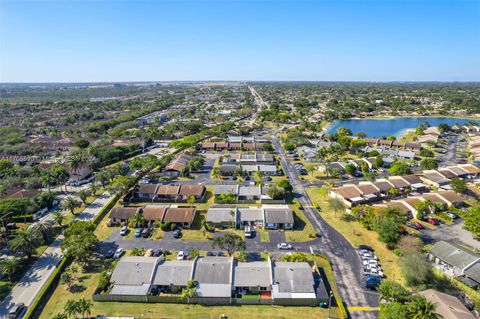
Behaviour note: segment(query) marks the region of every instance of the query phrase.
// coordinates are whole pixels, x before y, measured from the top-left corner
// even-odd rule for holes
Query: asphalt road
[[[342,298],[348,307],[378,307],[378,295],[364,288],[362,281],[363,276],[360,258],[356,249],[352,247],[346,239],[331,226],[322,219],[315,209],[311,208],[313,205],[300,180],[297,171],[287,159],[286,154],[277,137],[272,137],[272,143],[279,154],[286,174],[293,187],[297,198],[301,204],[305,207],[304,212],[312,225],[320,234],[322,240],[319,251],[327,256],[330,260],[335,273],[337,287]],[[351,318],[376,318],[376,312],[351,312]]]
[[[464,245],[472,247],[478,251],[480,251],[480,241],[473,238],[472,233],[464,229],[464,221],[462,220],[450,225],[442,224],[434,230],[429,229],[425,229],[420,232],[420,235],[425,242],[429,242],[443,240],[455,242],[461,245]]]

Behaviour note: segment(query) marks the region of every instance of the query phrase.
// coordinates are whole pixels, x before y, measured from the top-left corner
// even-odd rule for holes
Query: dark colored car
[[[419,228],[417,227],[418,226],[412,223],[406,223],[406,226],[416,230],[419,230]]]
[[[176,229],[173,233],[173,237],[178,239],[179,238],[182,236],[181,230],[180,229]]]
[[[212,252],[208,251],[206,254],[206,256],[214,256],[216,255]]]
[[[154,251],[153,249],[152,255],[153,257],[157,257],[161,256],[162,252],[161,250],[155,249]]]
[[[25,305],[23,303],[19,303],[14,305],[10,308],[10,309],[8,313],[8,319],[15,319],[20,318],[23,313],[26,309]]]
[[[377,288],[380,284],[382,280],[380,277],[375,275],[370,274],[366,276],[365,285],[365,286],[367,289],[376,290]]]
[[[359,244],[358,249],[363,250],[373,251],[372,252],[375,250],[373,248],[367,245],[360,245]]]
[[[104,255],[105,258],[113,258],[113,257],[115,253],[115,249],[111,249],[107,251]]]
[[[142,237],[144,238],[148,238],[151,234],[151,229],[149,228],[144,228],[142,232]]]
[[[135,232],[135,237],[141,237],[143,230],[143,228],[137,228]]]
[[[414,221],[413,224],[415,224],[417,227],[417,229],[421,230],[425,228],[422,224],[416,221]]]

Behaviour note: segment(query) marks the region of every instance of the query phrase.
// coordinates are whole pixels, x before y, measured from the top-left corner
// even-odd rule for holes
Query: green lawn
[[[206,218],[206,214],[203,212],[199,213],[197,213],[197,214],[192,225],[190,229],[186,228],[182,230],[182,239],[180,240],[187,241],[207,241],[214,237],[213,236],[212,233],[208,232],[209,231],[202,230],[202,224],[203,222]]]
[[[259,229],[255,231],[260,235],[260,241],[263,242],[269,242],[270,240],[269,236],[269,232],[263,229]]]
[[[399,257],[394,254],[391,250],[387,249],[385,244],[379,241],[377,232],[366,230],[360,223],[353,221],[347,221],[342,218],[342,214],[338,213],[336,218],[334,213],[328,206],[328,198],[324,199],[320,196],[318,187],[309,187],[307,191],[313,203],[318,203],[321,209],[320,214],[322,218],[339,232],[355,247],[364,244],[368,245],[375,249],[376,254],[380,261],[385,274],[388,279],[402,283],[405,281],[401,273],[399,263]]]
[[[295,222],[293,230],[286,230],[285,232],[286,242],[302,242],[309,241],[314,239],[314,237],[310,237],[311,234],[315,233],[315,231],[303,212],[295,205],[291,205],[291,207],[294,212],[294,218]]]

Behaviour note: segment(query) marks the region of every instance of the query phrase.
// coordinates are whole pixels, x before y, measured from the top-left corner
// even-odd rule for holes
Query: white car
[[[113,256],[114,259],[119,259],[124,253],[124,249],[122,248],[118,248],[115,252]]]
[[[293,248],[290,244],[284,243],[279,243],[277,246],[278,249],[283,250],[292,250]]]
[[[177,256],[177,260],[184,260],[187,255],[187,254],[184,253],[184,251],[179,251]]]
[[[128,230],[127,226],[122,226],[120,233],[121,236],[123,236],[127,235],[128,231]]]

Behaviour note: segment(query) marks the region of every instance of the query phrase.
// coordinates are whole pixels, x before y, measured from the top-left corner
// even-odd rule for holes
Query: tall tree
[[[337,212],[343,212],[345,211],[345,207],[340,199],[336,198],[333,198],[328,201],[328,205],[330,209],[334,210],[334,215],[336,219],[337,216]]]
[[[81,207],[81,203],[73,197],[72,196],[68,196],[64,201],[62,204],[62,209],[69,211],[72,215],[73,214],[75,213],[75,209]]]
[[[435,311],[436,307],[435,305],[422,296],[412,296],[411,300],[407,305],[407,309],[408,317],[412,319],[437,319],[441,318]]]
[[[11,279],[11,277],[18,267],[18,261],[14,258],[6,258],[1,260],[0,261],[0,273],[3,275],[7,276],[10,281]]]
[[[234,233],[227,233],[223,236],[219,236],[214,238],[212,244],[212,248],[214,248],[219,247],[219,248],[227,251],[230,257],[235,251],[245,250],[246,246],[245,241],[238,235]]]
[[[29,260],[33,253],[38,246],[40,241],[38,232],[32,229],[21,229],[17,231],[17,232],[15,237],[9,242],[9,246],[14,252],[18,252],[26,255]]]

